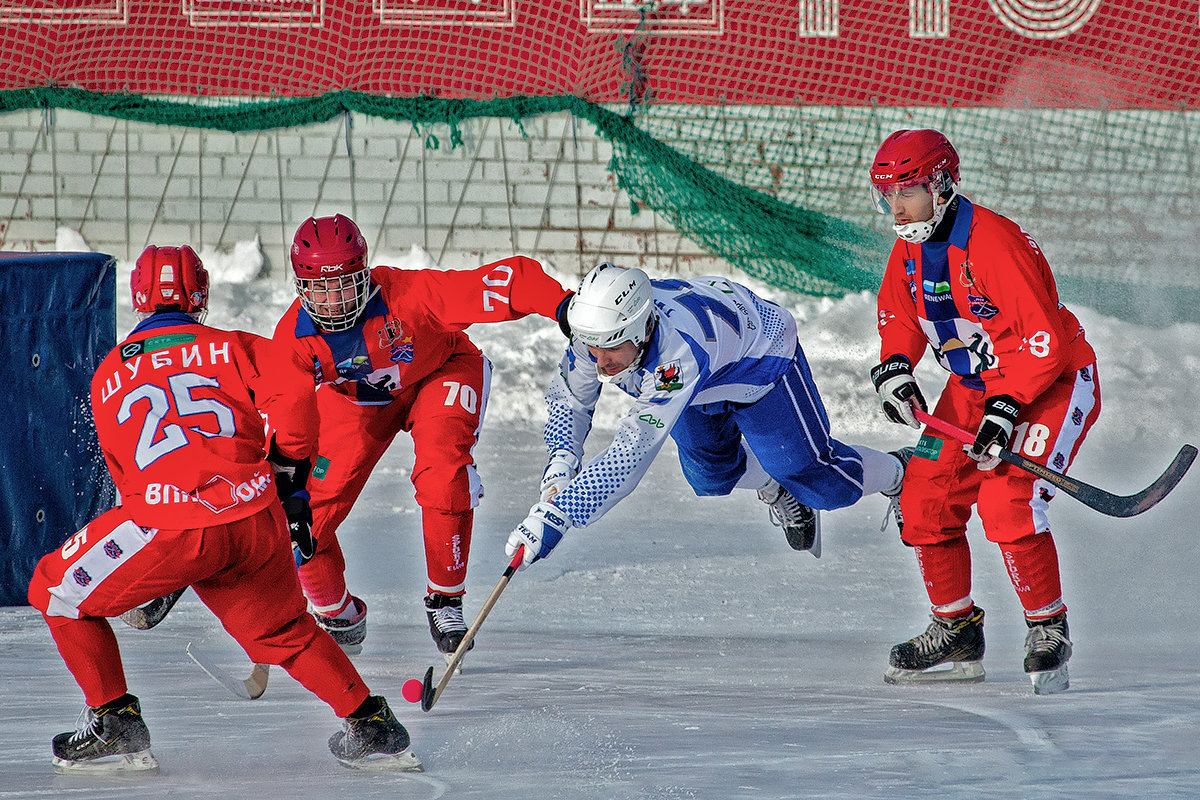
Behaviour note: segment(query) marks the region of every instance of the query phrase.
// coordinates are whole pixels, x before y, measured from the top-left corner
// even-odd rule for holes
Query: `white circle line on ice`
[[[1035,0],[988,0],[990,7],[1005,27],[1022,36],[1038,39],[1052,39],[1064,37],[1078,30],[1092,17],[1100,4],[1100,0],[1052,0],[1048,3]]]

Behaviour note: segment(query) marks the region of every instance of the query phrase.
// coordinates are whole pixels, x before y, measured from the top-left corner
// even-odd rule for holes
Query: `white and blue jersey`
[[[767,472],[803,503],[822,510],[850,505],[862,496],[862,462],[857,452],[830,437],[828,420],[797,339],[796,323],[789,312],[723,277],[652,281],[658,320],[639,367],[617,385],[636,401],[618,425],[612,443],[588,463],[552,500],[577,526],[584,526],[598,518],[634,489],[669,435],[676,440],[685,477],[698,495],[727,495],[747,471],[747,446]],[[583,343],[573,339],[545,396],[549,413],[544,435],[549,454],[566,450],[580,459],[601,389],[595,361]]]

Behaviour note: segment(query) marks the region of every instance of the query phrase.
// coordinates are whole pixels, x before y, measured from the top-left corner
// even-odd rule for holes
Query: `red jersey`
[[[878,298],[878,327],[881,338],[881,361],[899,353],[915,365],[928,345],[940,363],[966,385],[990,395],[1007,394],[1023,404],[1033,401],[1063,373],[1095,363],[1095,355],[1076,316],[1059,302],[1056,285],[1047,260],[1033,238],[1011,220],[957,196],[945,239],[915,244],[898,239],[890,254]]]
[[[481,353],[462,330],[474,323],[516,320],[534,312],[555,320],[557,307],[569,295],[533,258],[514,256],[469,271],[405,270],[382,266],[371,269],[370,298],[360,320],[349,330],[331,333],[320,331],[296,299],[275,328],[274,338],[290,352],[294,365],[312,375],[315,383],[342,394],[362,405],[385,405],[441,367],[452,355]],[[302,417],[316,419],[315,406]]]
[[[271,426],[282,454],[305,459],[313,449],[305,433],[292,428],[295,404],[312,395],[312,386],[301,372],[288,368],[271,340],[250,333],[209,328],[178,312],[167,312],[146,319],[102,361],[92,380],[91,399],[100,445],[129,516],[141,526],[171,529],[199,528],[245,518],[278,500],[272,472],[266,461],[267,426]]]

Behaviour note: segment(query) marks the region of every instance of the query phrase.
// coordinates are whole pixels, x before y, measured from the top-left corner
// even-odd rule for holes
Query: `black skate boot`
[[[156,626],[164,619],[188,587],[184,587],[121,614],[121,620],[131,627],[141,630],[148,630]]]
[[[1049,694],[1069,689],[1067,663],[1072,653],[1065,610],[1055,616],[1045,620],[1026,620],[1028,628],[1025,644],[1024,670],[1031,679],[1035,694]]]
[[[53,763],[55,771],[61,774],[141,772],[158,773],[159,765],[150,750],[150,737],[148,729],[141,715],[140,703],[134,695],[127,694],[117,700],[99,707],[84,707],[77,731],[58,734],[52,739]]]
[[[343,728],[332,735],[329,740],[330,750],[340,763],[354,769],[377,771],[423,771],[422,762],[409,751],[410,737],[407,731],[397,720],[384,697],[371,695],[354,714],[343,719]]]
[[[775,526],[783,528],[787,542],[794,550],[811,552],[818,559],[821,553],[820,538],[820,519],[817,511],[800,503],[772,478],[768,484],[758,491],[759,500],[769,505],[770,519]]]
[[[892,491],[881,492],[884,496],[889,498],[889,505],[884,516],[880,531],[886,530],[889,516],[895,519],[898,532],[902,534],[903,528],[903,518],[900,506],[899,499],[903,485],[903,477],[900,484]],[[907,472],[907,467],[915,452],[915,447],[905,447],[888,453],[899,460],[903,470]]]
[[[353,613],[345,617],[341,616],[328,617],[314,612],[313,615],[319,627],[327,631],[344,652],[350,655],[361,653],[362,644],[365,639],[367,606],[361,599],[351,596],[348,603],[355,609]]]
[[[924,633],[908,641],[894,646],[889,656],[889,666],[885,674],[885,683],[894,684],[952,681],[975,682],[983,681],[985,675],[981,662],[985,648],[983,629],[984,610],[975,605],[968,615],[952,618],[931,615],[932,622]],[[950,662],[950,669],[934,670],[930,668]]]
[[[463,596],[449,596],[438,593],[431,593],[425,599],[425,603],[431,635],[439,650],[449,663],[467,632],[463,614]],[[468,651],[474,648],[473,640],[467,647]]]

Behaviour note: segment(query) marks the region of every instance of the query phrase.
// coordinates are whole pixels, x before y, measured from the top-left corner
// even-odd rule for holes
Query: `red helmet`
[[[924,129],[920,130],[900,130],[887,137],[879,148],[871,167],[871,183],[877,186],[902,187],[930,181],[944,172],[948,172],[952,183],[959,183],[959,156],[947,138],[937,130]]]
[[[366,260],[367,249],[365,240],[355,223],[347,217],[339,214],[331,217],[310,218],[300,225],[294,236],[290,254],[297,293],[306,312],[324,331],[339,331],[353,327],[366,305],[369,294],[369,271]]]
[[[956,186],[959,180],[959,156],[947,138],[937,130],[899,130],[885,139],[874,158],[871,168],[871,198],[875,209],[882,214],[893,214],[892,203],[897,196],[927,190],[933,201],[930,218],[895,224],[893,228],[900,238],[913,243],[921,243],[928,240],[942,220],[956,191]]]
[[[158,247],[151,245],[146,248],[138,258],[131,276],[131,287],[134,311],[143,317],[164,310],[179,310],[200,319],[207,310],[209,283],[209,276],[197,254],[187,245],[180,247]]]

